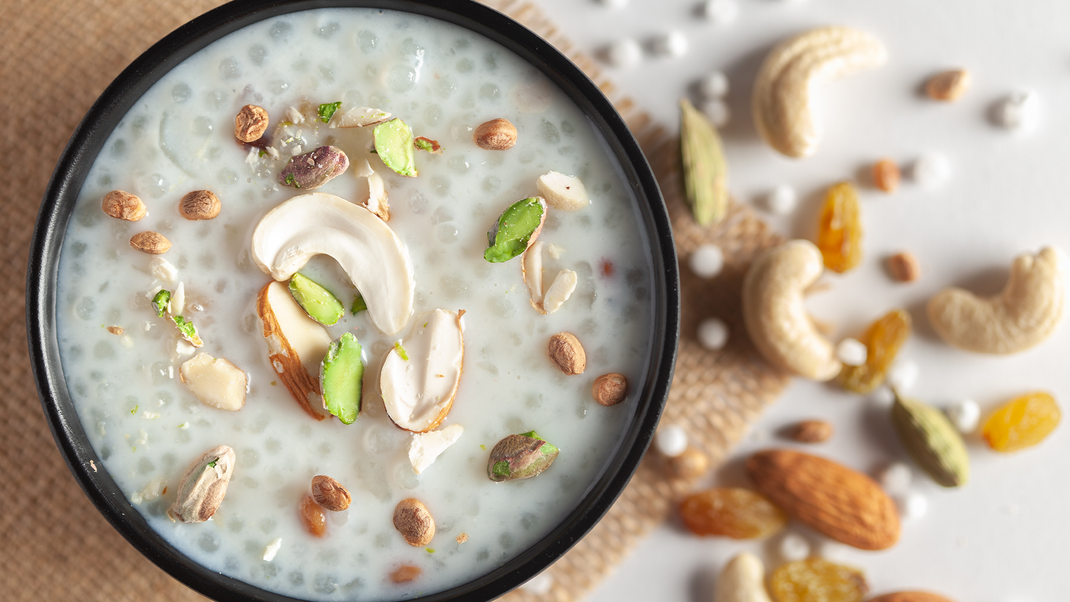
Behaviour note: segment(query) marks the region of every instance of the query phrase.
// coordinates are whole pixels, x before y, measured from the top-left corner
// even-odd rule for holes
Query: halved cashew
[[[793,240],[768,250],[754,260],[745,277],[742,290],[743,315],[746,328],[755,346],[767,361],[780,368],[817,381],[829,380],[840,372],[842,366],[836,355],[835,346],[820,333],[803,306],[803,291],[820,277],[823,270],[822,256],[816,246],[805,240]]]
[[[752,98],[752,110],[759,133],[777,151],[790,157],[807,157],[816,151],[821,135],[820,129],[814,117],[811,101],[812,87],[818,82],[847,76],[859,71],[882,66],[888,55],[882,43],[870,34],[845,27],[832,26],[814,29],[784,41],[774,47],[763,63],[756,80]]]
[[[765,567],[760,559],[752,553],[744,552],[733,558],[724,568],[716,585],[714,602],[771,602],[765,589],[764,582]]]
[[[992,297],[980,298],[960,288],[946,288],[928,302],[928,316],[938,335],[951,345],[970,351],[994,354],[1010,354],[1025,350],[1038,344],[1052,334],[1060,322],[1064,307],[1065,287],[1062,269],[1063,253],[1054,247],[1045,247],[1036,255],[1027,254],[1019,255],[1012,265],[1009,279],[1001,294]]]

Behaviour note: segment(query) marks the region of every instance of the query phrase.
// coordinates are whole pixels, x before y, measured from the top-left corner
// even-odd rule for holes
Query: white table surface
[[[690,51],[682,58],[645,57],[635,68],[606,70],[618,87],[662,123],[676,129],[678,97],[691,95],[700,76],[718,69],[729,76],[732,122],[723,130],[733,195],[756,206],[773,226],[788,235],[813,239],[818,205],[828,184],[855,177],[875,160],[887,156],[907,165],[925,150],[944,153],[952,165],[952,176],[937,188],[925,189],[907,180],[893,196],[862,186],[865,260],[849,274],[825,276],[832,288],[809,298],[808,307],[816,317],[837,326],[836,338],[859,335],[868,323],[893,308],[906,307],[915,319],[915,335],[900,353],[920,365],[920,376],[908,393],[942,407],[962,398],[975,399],[986,413],[1017,394],[1037,389],[1049,390],[1064,405],[1070,397],[1070,326],[1064,325],[1045,343],[1019,355],[992,358],[955,350],[937,339],[923,313],[927,298],[952,283],[989,295],[1002,289],[1013,256],[1051,244],[1070,250],[1070,202],[1066,189],[1070,143],[1070,1],[946,0],[738,0],[739,16],[730,26],[714,26],[700,17],[695,0],[630,0],[624,8],[611,8],[591,0],[534,0],[581,50],[596,55],[621,35],[645,42],[666,31],[679,30],[687,36]],[[971,482],[957,490],[944,490],[916,470],[912,487],[929,499],[927,515],[904,523],[900,543],[885,552],[864,552],[833,544],[797,524],[791,525],[827,557],[864,568],[874,594],[917,587],[941,592],[960,602],[1051,602],[1068,599],[1070,459],[1070,427],[1062,425],[1039,447],[1009,455],[990,452],[976,434],[967,438],[973,468]],[[782,37],[824,24],[846,24],[871,31],[884,41],[890,54],[886,67],[823,86],[818,93],[825,137],[815,157],[791,161],[773,152],[758,137],[749,112],[750,88],[763,55]],[[850,396],[831,386],[797,380],[759,422],[725,467],[712,474],[711,485],[746,484],[741,462],[750,452],[770,446],[799,447],[775,436],[778,428],[804,418],[828,419],[837,429],[831,442],[805,448],[871,474],[893,461],[909,461],[891,430],[885,396]],[[779,564],[777,535],[765,542],[693,537],[674,521],[657,529],[588,600],[710,601],[717,574],[729,558],[744,550],[756,551],[771,568]],[[988,114],[995,103],[1016,89],[1036,92],[1042,109],[1035,128],[1008,132],[992,124]],[[952,105],[923,98],[919,88],[931,73],[956,66],[970,68],[974,83],[964,99]],[[920,258],[923,278],[912,284],[894,284],[882,269],[885,256],[901,250],[910,250]],[[761,204],[764,196],[781,182],[797,188],[800,205],[790,216],[771,216]]]

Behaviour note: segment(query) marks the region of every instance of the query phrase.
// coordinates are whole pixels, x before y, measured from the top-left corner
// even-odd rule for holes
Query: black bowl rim
[[[89,169],[114,126],[145,91],[181,61],[212,42],[244,26],[281,14],[326,7],[358,7],[396,10],[431,17],[459,25],[495,41],[538,68],[581,108],[610,145],[637,197],[652,252],[654,291],[654,329],[648,379],[641,394],[636,414],[604,472],[562,524],[530,548],[481,578],[445,591],[418,598],[426,602],[449,600],[491,600],[528,581],[571,548],[598,522],[627,485],[649,445],[668,394],[676,358],[680,315],[679,276],[669,216],[654,176],[636,140],[604,94],[581,70],[549,43],[510,18],[486,6],[466,0],[236,0],[189,21],[144,52],[113,81],[88,111],[69,141],[48,184],[32,238],[27,275],[27,333],[33,372],[41,402],[54,438],[73,476],[100,512],[142,554],[179,581],[206,596],[220,600],[253,600],[267,602],[298,602],[293,598],[261,589],[199,566],[162,539],[133,507],[105,471],[82,428],[63,378],[56,331],[56,292],[60,250],[76,199]]]

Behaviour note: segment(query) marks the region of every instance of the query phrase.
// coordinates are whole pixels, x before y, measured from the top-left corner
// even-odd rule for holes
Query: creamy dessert
[[[543,538],[582,500],[618,446],[647,376],[653,314],[650,242],[637,223],[638,202],[604,142],[580,110],[533,67],[497,44],[452,24],[399,12],[367,9],[323,9],[274,17],[227,35],[176,67],[138,101],[109,138],[86,180],[63,244],[57,305],[59,341],[66,379],[85,429],[106,469],[154,529],[179,550],[210,569],[268,590],[304,599],[400,599],[447,589],[487,574]],[[320,393],[324,357],[338,362],[356,352],[364,375],[358,408]],[[321,286],[344,308],[325,326],[294,310],[287,286],[296,273]],[[504,214],[531,198],[542,209],[537,236],[521,237]],[[290,159],[307,155],[332,172],[313,191]],[[608,373],[633,385],[611,401],[592,398],[592,384]],[[450,383],[407,390],[409,368]],[[175,499],[226,480],[225,498]],[[509,242],[537,242],[521,257],[498,253]],[[398,147],[389,136],[404,135],[395,118],[413,131],[413,147]],[[272,337],[273,319],[294,341],[288,347]],[[569,333],[568,345],[549,352],[551,336]],[[290,325],[303,319],[308,335],[294,335]],[[496,444],[511,437],[512,447],[492,457]],[[300,345],[299,362],[286,355]]]

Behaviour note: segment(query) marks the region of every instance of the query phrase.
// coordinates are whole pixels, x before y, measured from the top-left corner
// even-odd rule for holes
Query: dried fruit
[[[841,182],[831,187],[828,191],[820,214],[817,246],[821,252],[826,268],[842,274],[858,265],[862,258],[862,249],[861,245],[862,229],[857,192],[849,182]]]
[[[345,309],[341,302],[328,290],[314,281],[300,273],[295,273],[290,279],[288,288],[295,301],[301,306],[309,317],[324,325],[334,325],[344,315]]]
[[[311,495],[306,495],[302,500],[299,506],[299,513],[302,523],[307,531],[312,535],[316,537],[323,537],[326,533],[326,516],[323,509],[314,499]]]
[[[108,193],[103,197],[102,204],[102,210],[109,216],[126,221],[137,221],[143,218],[147,213],[145,205],[140,198],[133,194],[120,190],[115,190]]]
[[[916,258],[912,253],[904,251],[888,257],[887,262],[887,266],[888,270],[894,279],[899,282],[912,282],[918,279],[920,275],[920,266]]]
[[[885,594],[871,599],[869,602],[954,602],[943,596],[933,593],[917,591],[907,591]]]
[[[269,117],[267,111],[261,107],[254,105],[245,105],[236,116],[235,121],[235,137],[240,141],[246,143],[253,142],[261,138],[264,133],[267,129],[269,124]]]
[[[624,375],[617,373],[609,373],[598,377],[595,381],[592,387],[592,396],[597,403],[604,406],[612,406],[620,403],[625,400],[628,390],[628,382]]]
[[[934,75],[926,82],[925,90],[927,95],[932,99],[942,101],[954,101],[961,97],[969,87],[970,81],[970,73],[964,69],[944,71]]]
[[[900,169],[896,163],[890,159],[882,159],[873,165],[872,174],[875,186],[882,191],[890,193],[895,191],[900,183],[901,175]]]
[[[548,346],[548,354],[551,360],[567,375],[577,375],[582,373],[586,366],[586,357],[585,352],[580,342],[573,334],[565,332],[555,334],[551,337]]]
[[[221,208],[221,202],[215,194],[207,190],[198,190],[186,194],[181,200],[179,204],[179,211],[182,216],[189,220],[211,220],[219,215]]]
[[[969,458],[965,445],[959,432],[942,412],[918,400],[902,397],[896,391],[896,399],[891,411],[892,422],[901,441],[911,457],[923,469],[939,484],[945,487],[956,487],[965,484],[969,477]]]
[[[709,468],[710,463],[707,455],[699,449],[694,447],[689,446],[681,453],[667,458],[666,462],[670,471],[675,477],[683,479],[695,479],[705,474]]]
[[[168,511],[169,515],[182,523],[196,523],[206,521],[214,515],[224,498],[232,475],[235,461],[235,453],[229,446],[221,445],[205,452],[187,468],[181,479],[175,502]]]
[[[538,237],[546,218],[546,201],[540,197],[530,197],[514,203],[502,213],[488,232],[488,246],[484,253],[485,260],[494,263],[505,262],[522,254]]]
[[[807,420],[799,423],[794,426],[791,432],[791,438],[797,442],[806,443],[818,443],[823,442],[829,439],[833,432],[833,426],[829,422],[818,420]]]
[[[214,358],[206,353],[201,353],[181,364],[180,379],[200,401],[206,405],[222,410],[235,411],[241,410],[245,403],[247,384],[247,374],[225,358]]]
[[[133,235],[129,242],[130,246],[139,251],[149,254],[162,254],[169,250],[172,246],[170,241],[160,233],[153,231],[147,231]]]
[[[548,468],[559,454],[559,449],[544,440],[534,430],[523,434],[509,435],[497,443],[491,450],[487,469],[488,477],[495,482],[509,481],[530,478],[536,476]]]
[[[727,179],[727,168],[720,138],[716,130],[706,117],[700,112],[686,99],[681,99],[681,158],[683,166],[682,175],[685,193],[696,221],[701,225],[719,222],[726,215],[728,204]]]
[[[415,178],[418,174],[415,164],[415,150],[413,134],[411,128],[400,119],[395,118],[375,126],[373,134],[376,153],[385,165],[400,175]]]
[[[119,326],[108,326],[107,329],[109,333],[116,335],[121,335],[124,333],[124,329]]]
[[[862,602],[869,588],[862,571],[851,567],[836,564],[817,557],[789,563],[778,568],[773,574],[770,581],[771,589],[777,602]]]
[[[705,536],[721,535],[737,539],[746,539],[766,537],[779,531],[787,524],[788,516],[771,501],[759,493],[751,490],[739,488],[715,488],[693,494],[685,498],[680,505],[680,513],[687,528],[696,535]]]
[[[479,147],[488,150],[506,150],[513,147],[517,140],[517,129],[509,120],[502,118],[498,118],[479,125],[473,133],[473,140]]]
[[[982,430],[983,437],[990,447],[996,451],[1007,452],[1017,451],[1038,444],[1055,429],[1061,419],[1061,412],[1055,400],[1050,394],[1043,392],[1033,392],[1016,398],[999,408],[985,423]]]
[[[350,506],[352,499],[351,495],[348,491],[340,482],[326,475],[316,475],[311,482],[311,487],[313,499],[327,510],[335,512],[344,511]]]
[[[411,565],[403,565],[390,573],[390,578],[393,583],[398,584],[412,581],[419,577],[422,573],[422,569],[419,567]]]
[[[824,458],[786,450],[767,450],[755,454],[746,462],[746,468],[760,491],[786,512],[801,522],[838,541],[861,549],[878,550],[890,547],[898,541],[900,530],[899,517],[894,503],[877,483],[865,475]]]
[[[867,353],[865,363],[857,366],[844,366],[837,378],[837,382],[846,390],[862,394],[869,393],[884,383],[888,371],[895,359],[900,348],[910,336],[912,328],[910,315],[905,310],[893,310],[873,323],[859,340],[866,345]]]
[[[430,543],[435,533],[435,523],[430,513],[424,504],[418,500],[409,498],[398,503],[393,514],[393,523],[395,527],[402,535],[408,544],[414,547],[422,547]]]
[[[337,340],[332,342],[321,364],[319,375],[324,407],[344,424],[352,424],[357,418],[361,410],[361,405],[364,365],[361,359],[362,348],[357,339],[352,333],[346,332]]]
[[[349,168],[349,159],[341,149],[331,146],[321,146],[307,153],[293,156],[280,172],[278,180],[281,184],[301,190],[312,190],[322,186],[334,178],[344,173]]]

